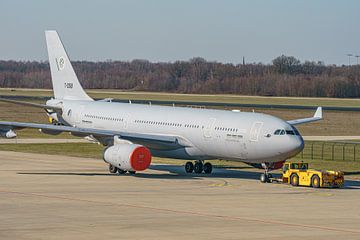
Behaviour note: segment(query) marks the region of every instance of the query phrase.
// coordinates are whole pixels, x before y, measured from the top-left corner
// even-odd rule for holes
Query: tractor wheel
[[[292,186],[299,186],[299,179],[298,175],[294,173],[295,174],[292,174],[290,178],[290,182]]]
[[[311,179],[311,186],[314,188],[319,188],[320,186],[320,179],[318,175],[313,175]]]

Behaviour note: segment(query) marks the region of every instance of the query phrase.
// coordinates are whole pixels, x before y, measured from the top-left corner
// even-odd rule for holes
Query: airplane
[[[0,136],[7,138],[13,138],[17,136],[15,131],[25,128],[32,128],[37,129],[46,134],[56,135],[66,131],[75,136],[88,138],[104,145],[103,159],[109,166],[110,173],[124,174],[128,172],[133,175],[137,171],[143,171],[150,167],[152,156],[186,160],[185,166],[185,173],[210,174],[213,168],[210,160],[221,159],[243,162],[265,170],[260,177],[261,182],[269,182],[270,170],[281,168],[285,161],[301,152],[304,147],[304,140],[295,125],[322,120],[322,108],[318,107],[315,113],[312,117],[287,121],[270,115],[260,113],[170,106],[164,106],[113,102],[112,99],[94,100],[83,90],[57,32],[52,30],[45,32],[54,97],[42,104],[30,103],[16,100],[2,99],[3,101],[43,108],[49,116],[50,124],[43,124],[20,122],[0,121]]]

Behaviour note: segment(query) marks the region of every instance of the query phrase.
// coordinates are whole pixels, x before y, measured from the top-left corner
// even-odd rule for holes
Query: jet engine
[[[11,130],[0,130],[0,137],[6,138],[8,139],[15,138],[17,135],[14,131],[10,129]]]
[[[110,164],[115,167],[125,171],[141,171],[145,170],[150,166],[151,162],[151,153],[149,149],[141,145],[135,144],[128,144],[125,143],[121,144],[117,144],[107,148],[104,150],[103,157],[104,161]]]

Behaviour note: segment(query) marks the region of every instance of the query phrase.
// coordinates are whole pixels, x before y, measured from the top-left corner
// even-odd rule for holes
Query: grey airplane
[[[2,137],[11,138],[17,137],[15,131],[25,128],[35,128],[46,134],[56,135],[65,132],[100,143],[104,146],[103,159],[109,166],[109,172],[123,174],[127,172],[133,174],[137,171],[144,171],[150,166],[152,156],[187,160],[185,167],[186,173],[203,173],[210,174],[212,170],[211,160],[220,159],[244,162],[265,169],[261,177],[261,182],[267,182],[269,178],[269,171],[281,167],[285,161],[301,152],[304,147],[304,142],[295,125],[317,121],[322,119],[322,108],[318,107],[313,117],[286,121],[270,115],[260,113],[167,106],[162,106],[113,102],[109,99],[95,101],[85,93],[74,71],[68,56],[56,31],[45,31],[54,96],[44,104],[29,103],[11,100],[6,101],[43,108],[48,114],[51,124],[42,124],[19,122],[0,122],[0,133]]]

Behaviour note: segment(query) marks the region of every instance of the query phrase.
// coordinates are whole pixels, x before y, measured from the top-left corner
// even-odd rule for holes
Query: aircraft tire
[[[118,168],[110,164],[109,165],[109,172],[112,173],[116,173],[118,170]]]
[[[203,169],[203,163],[201,161],[197,161],[194,166],[194,172],[198,174],[202,173]]]
[[[194,169],[194,164],[191,162],[186,162],[185,167],[185,172],[188,173],[192,173]]]
[[[211,174],[212,170],[212,168],[213,168],[211,163],[207,162],[208,163],[205,163],[203,167],[204,173],[209,174]]]
[[[266,173],[265,175],[264,173],[260,175],[260,182],[263,183],[267,183],[268,181],[268,176],[267,178]]]
[[[121,175],[125,174],[126,172],[126,171],[119,168],[118,169],[118,174]]]
[[[129,171],[128,170],[129,174],[133,175],[136,174],[136,171]]]

